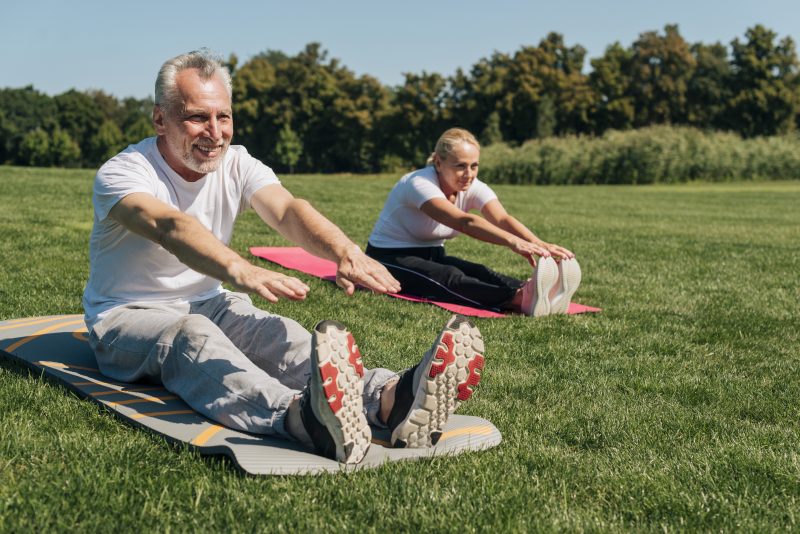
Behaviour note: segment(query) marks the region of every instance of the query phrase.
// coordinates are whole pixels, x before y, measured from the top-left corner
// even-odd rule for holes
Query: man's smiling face
[[[233,136],[233,124],[231,100],[225,85],[217,75],[205,80],[200,77],[198,69],[186,69],[176,75],[176,86],[184,104],[176,109],[167,109],[157,106],[154,112],[154,122],[158,136],[158,147],[170,167],[188,181],[195,181],[216,170],[223,160]]]

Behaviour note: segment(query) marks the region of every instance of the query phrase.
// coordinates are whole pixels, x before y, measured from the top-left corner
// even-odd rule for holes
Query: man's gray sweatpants
[[[131,304],[115,308],[90,331],[89,342],[96,355],[100,371],[111,378],[127,382],[144,380],[163,384],[166,389],[182,398],[194,410],[228,427],[255,433],[290,437],[285,427],[285,419],[289,403],[305,386],[310,373],[311,334],[293,320],[268,313],[254,306],[246,294],[229,292],[204,301],[179,304]],[[397,374],[386,369],[365,370],[363,404],[369,424],[384,426],[378,420],[381,387]]]

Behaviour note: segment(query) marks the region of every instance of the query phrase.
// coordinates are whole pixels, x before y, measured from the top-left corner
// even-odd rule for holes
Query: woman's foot
[[[581,282],[581,270],[577,260],[573,259],[562,259],[558,264],[558,282],[551,291],[550,302],[550,314],[567,314],[571,299]]]
[[[558,268],[555,261],[552,257],[541,257],[538,261],[532,276],[525,284],[522,288],[522,297],[521,310],[525,315],[537,317],[547,315],[551,313],[550,293],[558,279]]]

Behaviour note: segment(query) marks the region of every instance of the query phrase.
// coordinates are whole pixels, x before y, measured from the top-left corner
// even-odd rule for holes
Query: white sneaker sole
[[[551,313],[551,304],[549,296],[552,289],[558,279],[558,268],[555,261],[550,257],[541,257],[537,263],[531,280],[536,286],[535,302],[531,305],[529,310],[525,310],[524,301],[523,304],[523,312],[530,316],[538,317],[547,315]]]
[[[312,386],[323,392],[312,405],[313,414],[326,426],[336,445],[336,460],[345,463],[358,463],[363,459],[371,443],[371,433],[363,409],[363,366],[360,353],[351,334],[341,325],[333,321],[324,321],[315,327],[316,360],[312,354]]]
[[[573,295],[580,285],[582,275],[580,267],[576,259],[563,260],[558,263],[558,271],[561,283],[559,291],[551,301],[551,314],[566,314]]]
[[[417,370],[421,375],[413,403],[405,419],[393,431],[391,439],[392,446],[414,448],[429,447],[436,444],[449,417],[458,407],[460,403],[469,399],[480,380],[484,362],[484,343],[478,328],[465,318],[455,315],[449,321]]]

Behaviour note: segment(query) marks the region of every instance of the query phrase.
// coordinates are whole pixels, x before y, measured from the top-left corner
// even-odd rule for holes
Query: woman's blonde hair
[[[435,146],[434,151],[427,160],[426,165],[429,166],[434,164],[434,156],[438,155],[440,160],[445,159],[451,154],[456,146],[463,142],[470,143],[480,150],[480,144],[471,132],[461,128],[450,128],[443,133],[438,140]]]

